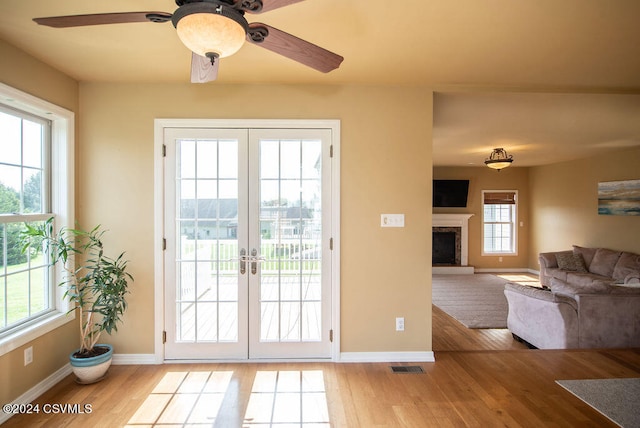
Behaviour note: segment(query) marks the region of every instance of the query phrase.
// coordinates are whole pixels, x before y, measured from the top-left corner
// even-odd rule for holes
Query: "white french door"
[[[330,255],[331,217],[330,129],[272,129],[164,128],[164,142],[166,155],[164,165],[165,233],[165,359],[329,358],[331,353],[331,259]]]

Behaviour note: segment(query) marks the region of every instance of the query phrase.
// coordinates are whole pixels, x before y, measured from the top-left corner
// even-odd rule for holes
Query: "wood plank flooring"
[[[113,366],[105,380],[98,384],[86,386],[76,385],[70,375],[35,402],[42,406],[48,403],[91,405],[91,414],[55,414],[17,415],[6,422],[5,427],[124,427],[387,427],[542,427],[614,427],[612,422],[555,383],[557,379],[640,377],[640,350],[560,351],[516,350],[512,351],[449,351],[436,353],[436,363],[421,363],[424,374],[393,374],[387,364],[378,363],[214,364],[179,364],[152,366]]]
[[[90,404],[92,413],[15,415],[3,427],[178,427],[316,428],[329,427],[616,427],[614,423],[555,383],[558,379],[575,379],[640,377],[640,350],[610,350],[568,351],[530,350],[512,339],[507,330],[472,330],[466,328],[434,306],[433,310],[435,363],[415,363],[425,369],[423,374],[394,374],[387,363],[297,363],[173,364],[153,366],[112,366],[106,378],[98,384],[79,386],[70,375],[35,401],[43,409],[45,404]]]
[[[469,329],[454,319],[436,306],[432,304],[433,334],[433,339],[432,346],[434,351],[452,351],[509,350],[528,349],[525,345],[514,340],[508,329]]]

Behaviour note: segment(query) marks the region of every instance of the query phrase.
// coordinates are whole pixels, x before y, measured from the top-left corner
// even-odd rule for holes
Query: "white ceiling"
[[[519,166],[539,164],[552,151],[560,155],[605,147],[622,147],[638,143],[638,99],[594,96],[561,100],[539,95],[481,93],[483,88],[498,90],[561,90],[565,92],[640,92],[640,0],[484,0],[410,0],[391,2],[387,0],[307,0],[262,14],[246,16],[250,22],[263,22],[345,56],[340,68],[326,75],[248,43],[234,56],[222,59],[217,81],[206,85],[261,83],[307,84],[416,85],[436,88],[434,158],[436,164],[466,164],[483,160],[498,142],[514,155]],[[143,11],[173,12],[176,8],[174,0],[55,0],[1,0],[0,5],[0,38],[82,82],[189,82],[190,53],[180,42],[171,23],[137,23],[61,29],[38,26],[31,19],[35,17],[112,12]],[[477,88],[477,92],[450,92],[462,88]]]

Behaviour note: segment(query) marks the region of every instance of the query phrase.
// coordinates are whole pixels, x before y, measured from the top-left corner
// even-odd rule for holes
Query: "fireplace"
[[[474,268],[468,265],[468,219],[474,214],[433,214],[432,229],[432,269],[433,273],[470,274],[474,274]]]
[[[455,230],[448,230],[454,228],[433,228],[432,237],[433,242],[432,261],[432,265],[443,265],[447,266],[460,265],[460,258],[459,233]]]

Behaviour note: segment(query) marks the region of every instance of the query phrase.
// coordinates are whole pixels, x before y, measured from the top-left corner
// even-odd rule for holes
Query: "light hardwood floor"
[[[617,378],[640,377],[640,350],[548,351],[530,350],[513,340],[506,330],[468,330],[434,306],[434,341],[435,363],[416,363],[424,369],[423,374],[393,374],[388,363],[191,364],[148,366],[113,366],[105,380],[96,385],[80,386],[69,376],[35,401],[42,406],[53,403],[91,405],[91,414],[46,414],[13,416],[3,427],[185,427],[367,427],[548,427],[616,427],[608,419],[555,383],[559,379]]]

